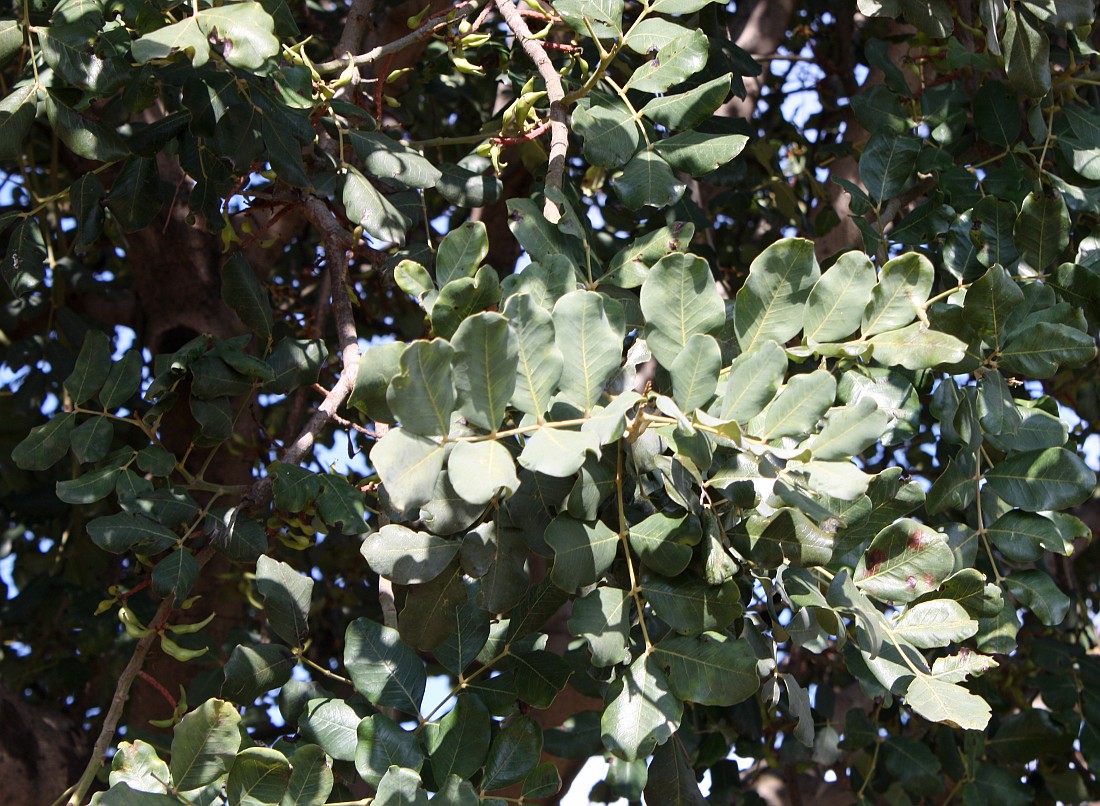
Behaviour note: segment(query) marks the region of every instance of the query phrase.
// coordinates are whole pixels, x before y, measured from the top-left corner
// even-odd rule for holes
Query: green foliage
[[[1091,767],[1100,762],[1100,674],[1093,623],[1100,601],[1084,519],[1096,496],[1097,325],[1100,320],[1100,147],[1095,10],[1084,2],[860,0],[857,26],[841,3],[800,4],[766,73],[727,37],[728,8],[702,0],[559,0],[548,5],[454,4],[371,28],[412,38],[362,49],[361,10],[243,1],[171,7],[68,1],[24,6],[0,24],[0,157],[13,192],[4,200],[0,369],[4,376],[3,552],[13,555],[12,589],[1,606],[0,684],[45,702],[124,703],[151,647],[184,668],[180,697],[146,674],[173,704],[170,740],[141,732],[148,715],[133,713],[94,803],[326,804],[371,792],[372,804],[485,804],[559,797],[568,759],[607,754],[612,766],[592,798],[703,803],[697,780],[709,769],[713,802],[738,801],[763,772],[845,771],[837,785],[856,801],[1077,802],[1100,795]],[[798,129],[780,115],[792,63],[859,65],[875,78],[820,84],[824,108]],[[731,95],[751,107],[761,99],[751,77],[769,89],[753,120],[729,118]],[[100,762],[95,758],[73,798],[87,797]]]

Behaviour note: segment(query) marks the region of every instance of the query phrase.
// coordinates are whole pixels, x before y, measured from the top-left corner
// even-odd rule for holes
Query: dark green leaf
[[[433,579],[446,568],[458,553],[460,543],[455,540],[449,540],[422,532],[416,532],[398,524],[388,524],[366,538],[360,548],[361,553],[375,572],[399,584],[420,584]]]
[[[257,277],[241,253],[236,253],[223,265],[221,292],[223,300],[237,313],[243,323],[263,340],[268,341],[271,337],[273,325],[273,313],[266,289]]]
[[[916,159],[921,147],[921,140],[911,135],[880,131],[872,134],[863,150],[859,162],[860,177],[875,208],[879,210],[885,202],[898,196],[909,184],[915,169]]]
[[[258,644],[253,646],[239,645],[235,647],[223,670],[224,678],[221,695],[233,702],[250,706],[258,697],[281,686],[289,680],[297,660],[288,648],[279,644]]]
[[[265,747],[249,747],[240,752],[230,769],[226,784],[228,803],[234,806],[259,806],[263,804],[279,804],[286,792],[291,773],[290,764],[282,753]]]
[[[951,599],[933,599],[911,605],[891,627],[892,632],[899,638],[918,648],[924,649],[948,646],[953,643],[959,643],[973,636],[979,630],[978,622],[971,618],[961,604]]]
[[[126,232],[133,232],[148,226],[159,213],[162,205],[161,185],[155,160],[142,157],[130,157],[125,161],[112,186],[107,198],[107,208]]]
[[[267,59],[279,53],[280,45],[274,34],[274,21],[260,3],[245,1],[217,7],[204,9],[197,15],[200,29],[207,38],[211,38],[220,49],[224,57],[231,65],[247,70],[256,70],[262,67]]]
[[[1005,71],[1012,86],[1026,97],[1037,98],[1044,96],[1051,89],[1050,46],[1046,33],[1037,29],[1029,17],[1018,8],[1011,8],[1005,14],[1005,27],[1000,42],[1005,59]]]
[[[619,368],[621,362],[623,333],[612,306],[616,305],[599,293],[581,290],[566,294],[555,305],[553,313],[556,346],[563,355],[569,355],[572,359],[564,364],[559,383],[561,395],[586,412],[600,401],[604,386],[611,374]]]
[[[612,666],[623,662],[627,655],[627,641],[631,618],[630,596],[628,592],[617,588],[599,587],[575,601],[569,624],[570,633],[587,640],[593,664],[599,667]]]
[[[889,424],[889,414],[878,407],[875,401],[867,396],[853,404],[831,409],[826,418],[824,428],[807,444],[816,460],[840,460],[856,456],[883,436]]]
[[[478,207],[494,203],[499,199],[502,191],[501,180],[491,174],[486,176],[481,171],[474,172],[457,165],[443,164],[438,166],[442,175],[435,188],[449,203],[468,208]],[[514,200],[509,200],[509,205]]]
[[[441,241],[436,254],[436,278],[440,287],[455,279],[474,276],[479,266],[488,254],[488,236],[484,224],[480,222],[465,222],[453,230]]]
[[[560,515],[546,528],[545,541],[554,549],[554,562],[551,572],[551,578],[558,587],[569,592],[574,592],[579,588],[592,584],[600,578],[615,559],[620,537],[600,520],[591,524],[577,520],[567,515]]]
[[[369,347],[362,355],[356,377],[356,383],[349,400],[350,405],[375,420],[383,422],[392,422],[396,419],[390,411],[386,397],[389,384],[392,378],[399,374],[401,357],[406,345],[395,341]]]
[[[34,122],[36,111],[37,90],[34,84],[30,83],[17,87],[0,102],[0,159],[16,159],[21,152],[24,140]]]
[[[992,346],[999,347],[1003,345],[1005,334],[1005,322],[1016,306],[1023,302],[1023,293],[1001,265],[993,265],[982,277],[977,280],[967,292],[964,308],[969,325]]]
[[[692,556],[692,546],[699,542],[701,535],[698,519],[693,516],[671,517],[658,512],[631,526],[629,534],[630,545],[644,563],[652,569],[667,576],[675,576],[684,570]]]
[[[593,165],[609,168],[617,168],[623,165],[634,155],[639,143],[638,124],[627,109],[619,103],[602,99],[597,96],[587,103],[581,102],[572,113],[573,126],[582,139],[585,158]]]
[[[1049,197],[1031,193],[1024,199],[1013,233],[1014,239],[1023,257],[1032,268],[1042,272],[1052,266],[1069,244],[1070,219],[1062,196]]]
[[[184,792],[200,788],[216,780],[228,771],[238,751],[241,741],[241,736],[238,726],[241,719],[234,705],[224,701],[211,698],[185,716],[173,731],[170,767],[173,787]]]
[[[195,68],[201,67],[209,61],[210,47],[206,34],[200,29],[198,17],[187,17],[180,21],[163,27],[142,36],[132,43],[131,50],[135,60],[141,65],[156,59],[164,59],[176,52],[184,52]]]
[[[749,139],[745,134],[718,135],[689,131],[655,142],[654,149],[674,170],[689,174],[694,177],[700,177],[711,173],[738,156],[745,147]]]
[[[316,745],[306,744],[299,746],[292,759],[293,768],[286,792],[280,806],[322,806],[328,799],[333,787],[334,779],[332,769],[322,748]]]
[[[974,101],[974,119],[979,135],[989,142],[1004,147],[1012,146],[1019,137],[1022,128],[1018,97],[1005,83],[998,81],[984,81],[976,93]]]
[[[1068,325],[1050,322],[1040,322],[1015,330],[1010,334],[1000,356],[1002,366],[1008,371],[1039,378],[1052,377],[1061,365],[1080,366],[1091,360],[1096,354],[1096,345],[1092,337]]]
[[[624,7],[622,0],[559,0],[555,10],[573,29],[583,36],[590,36],[589,24],[597,39],[614,39],[622,34],[622,19]]]
[[[355,757],[357,745],[357,727],[370,712],[369,707],[360,702],[352,703],[326,696],[311,699],[306,703],[305,710],[299,718],[299,727],[303,738],[322,747],[327,754],[340,761],[352,761]]]
[[[416,772],[395,766],[390,768],[379,783],[376,790],[376,795],[372,802],[376,806],[428,806],[427,794],[421,786],[420,779]]]
[[[24,42],[24,35],[20,23],[14,19],[0,20],[0,66],[5,65],[17,53],[22,49]]]
[[[641,64],[624,86],[624,89],[632,89],[655,94],[667,91],[669,87],[680,83],[702,70],[706,64],[708,55],[708,39],[701,29],[686,31],[663,47],[654,55]]]
[[[175,606],[179,607],[190,592],[198,577],[199,565],[193,554],[185,548],[180,547],[157,563],[152,574],[152,586],[154,593],[163,598],[174,597]]]
[[[111,369],[111,346],[109,337],[101,331],[89,330],[81,346],[73,371],[65,382],[65,388],[77,406],[93,398],[104,384]]]
[[[834,402],[836,395],[836,381],[830,373],[824,370],[816,370],[810,373],[794,376],[762,414],[763,422],[759,432],[762,438],[769,440],[807,433],[814,428]]]
[[[722,631],[729,626],[742,610],[736,585],[728,584],[715,587],[689,578],[664,579],[655,577],[642,583],[642,594],[659,617],[677,632],[687,635],[694,635],[707,631]]]
[[[166,527],[142,517],[125,513],[96,518],[87,524],[88,534],[99,548],[112,553],[120,554],[131,549],[139,553],[151,555],[165,550],[177,542],[177,535]]]
[[[550,797],[558,792],[562,786],[562,781],[557,768],[552,762],[542,762],[524,779],[522,792],[525,799],[533,800]]]
[[[650,763],[644,791],[647,803],[660,804],[664,806],[704,806],[707,802],[702,795],[689,759],[681,741],[671,741],[657,748]],[[674,2],[677,0],[665,0],[665,2]]]
[[[513,457],[500,441],[480,441],[475,442],[460,442],[454,446],[448,459],[448,476],[456,492],[465,500],[473,504],[485,505],[502,492],[505,498],[510,497],[520,485]]]
[[[756,655],[749,641],[730,639],[718,633],[705,633],[699,636],[671,636],[660,641],[655,648],[655,656],[667,675],[671,690],[678,699],[699,704],[729,706],[742,701],[753,695],[760,687]]]
[[[452,774],[469,780],[481,767],[490,746],[490,715],[476,695],[463,694],[459,696],[453,709],[438,722],[428,723],[424,730],[424,742],[431,764],[432,776],[437,781],[442,781]]]
[[[1095,475],[1077,455],[1063,448],[1049,448],[1044,450],[1030,451],[1012,455],[997,463],[985,476],[990,489],[1005,502],[1031,512],[1065,509],[1083,502],[1093,495],[1096,482]]]
[[[74,457],[81,463],[87,463],[96,462],[105,457],[110,447],[114,434],[114,428],[111,420],[105,417],[94,416],[84,422],[72,432],[71,442]]]
[[[860,252],[845,252],[831,268],[826,271],[815,284],[808,297],[804,315],[804,332],[810,343],[822,343],[840,340],[850,335],[858,328],[876,281],[875,271],[868,257]]]
[[[763,341],[753,349],[742,353],[733,362],[722,394],[720,414],[721,419],[746,423],[762,411],[772,401],[787,371],[787,357],[781,346],[773,341]]]
[[[357,726],[357,742],[355,750],[355,767],[361,778],[372,786],[376,787],[392,765],[419,772],[425,761],[415,733],[407,732],[385,715],[379,713],[366,717]],[[425,732],[425,738],[431,737],[430,724]]]
[[[935,273],[930,260],[918,253],[907,253],[887,262],[882,268],[878,283],[874,288],[862,318],[861,332],[865,337],[897,329],[910,323],[917,318],[918,308],[925,303],[931,290]]]
[[[333,526],[340,524],[345,534],[363,534],[370,528],[365,524],[366,508],[362,491],[348,482],[344,477],[331,474],[326,474],[321,477],[322,486],[320,495],[316,501],[316,509],[324,523]]]
[[[685,92],[653,98],[640,110],[641,114],[658,124],[673,129],[691,129],[711,116],[725,100],[729,93],[731,82],[730,73]],[[577,117],[574,112],[574,124]]]
[[[279,394],[286,394],[302,386],[307,386],[316,382],[320,371],[328,355],[324,342],[318,339],[303,340],[290,338],[284,338],[277,343],[268,359],[269,363],[275,374],[274,380],[264,383],[263,392]]]
[[[104,382],[98,393],[100,401],[105,409],[113,409],[124,405],[140,389],[143,360],[140,349],[130,349],[120,359],[112,364]]]
[[[695,334],[690,337],[684,347],[669,368],[672,379],[675,399],[682,411],[689,413],[695,409],[701,407],[711,399],[717,386],[718,374],[721,367],[721,351],[717,342],[712,336],[705,334]]]
[[[424,665],[414,651],[402,642],[397,631],[360,617],[350,623],[346,632],[344,663],[357,690],[378,707],[391,707],[416,714],[423,696],[426,679]]]
[[[406,233],[411,223],[393,204],[388,197],[382,194],[355,168],[348,166],[345,171],[341,198],[349,219],[360,226],[375,239],[400,245],[404,243]]]
[[[616,679],[608,693],[608,704],[601,719],[601,737],[606,748],[616,755],[627,760],[643,758],[652,753],[655,747],[665,743],[678,728],[683,712],[683,703],[672,694],[666,677],[657,658],[651,654],[643,654],[634,661],[625,675]]]
[[[90,504],[103,499],[115,490],[115,483],[121,468],[108,466],[100,469],[90,471],[75,479],[57,482],[56,489],[57,497],[63,502],[75,505]]]
[[[255,583],[257,591],[264,599],[264,605],[271,628],[293,647],[303,646],[308,634],[308,621],[313,585],[313,579],[295,570],[290,565],[262,555],[257,562]]]
[[[485,774],[482,784],[483,791],[491,791],[504,788],[523,779],[535,768],[541,755],[543,742],[542,731],[538,724],[531,717],[521,716],[509,722],[494,738],[490,747],[485,765]]]
[[[1052,578],[1044,571],[1037,569],[1015,571],[1005,581],[1008,589],[1021,607],[1029,608],[1042,623],[1048,626],[1058,626],[1065,619],[1072,602],[1058,587]]]
[[[505,307],[510,326],[516,333],[517,359],[515,386],[510,403],[522,411],[541,419],[550,406],[550,399],[557,388],[564,364],[562,354],[555,343],[554,323],[550,314],[536,302],[530,294],[520,293],[509,298]]]
[[[918,321],[906,327],[877,335],[870,340],[876,362],[888,366],[900,366],[910,370],[927,369],[942,364],[953,364],[963,360],[966,354],[966,344],[957,338],[941,331],[929,329]]]
[[[411,188],[433,188],[442,176],[441,172],[422,154],[381,133],[350,130],[347,135],[368,174],[385,182]],[[478,226],[471,221],[458,228]],[[438,258],[443,257],[444,251],[441,246]],[[440,284],[447,282],[441,278]]]
[[[273,490],[276,507],[287,512],[297,513],[304,512],[320,493],[322,480],[320,476],[299,466],[280,462],[271,464],[270,473],[274,480]]]
[[[639,210],[644,207],[652,207],[660,209],[676,203],[684,192],[685,184],[676,178],[669,163],[656,153],[648,150],[643,150],[637,154],[618,172],[612,176],[611,183],[627,208],[631,210]]]

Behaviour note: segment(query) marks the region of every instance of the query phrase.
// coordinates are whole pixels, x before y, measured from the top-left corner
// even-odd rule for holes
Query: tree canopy
[[[559,801],[587,758],[607,756],[607,779],[575,799],[685,804],[712,802],[1056,803],[1100,799],[1099,567],[1090,553],[1100,424],[1096,344],[1100,307],[1100,65],[1095,4],[1081,0],[737,0],[513,0],[294,2],[283,0],[23,0],[0,19],[0,219],[5,287],[0,319],[2,538],[0,636],[0,798],[10,803],[185,804],[498,804]]]

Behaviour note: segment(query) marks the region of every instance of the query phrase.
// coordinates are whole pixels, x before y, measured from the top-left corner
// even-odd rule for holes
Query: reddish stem
[[[171,706],[174,713],[178,705],[177,701],[161,683],[143,670],[138,672],[138,676],[149,684],[160,693]]]
[[[545,121],[526,133],[516,136],[503,136],[491,138],[494,144],[503,146],[521,144],[533,140],[548,130],[551,125],[551,121]]]
[[[136,593],[149,586],[151,578],[147,577],[125,593],[119,594],[117,598],[124,601]]]

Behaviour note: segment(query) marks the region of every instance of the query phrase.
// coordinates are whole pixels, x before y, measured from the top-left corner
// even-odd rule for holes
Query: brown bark
[[[840,222],[831,230],[815,240],[815,254],[819,260],[823,260],[841,251],[854,247],[860,248],[863,242],[859,230],[853,222],[849,194],[833,181],[827,183],[828,199],[817,207],[815,215],[819,215],[826,209],[832,209]],[[908,43],[904,37],[915,32],[910,26],[894,22],[889,29],[891,40],[888,50],[891,59],[899,63],[908,50]],[[830,177],[840,178],[862,187],[860,180],[857,160],[855,154],[836,159],[830,166]],[[849,104],[845,123],[844,142],[853,147],[866,141],[869,133],[857,122]],[[871,69],[863,85],[858,88],[849,86],[845,90],[849,95],[885,81],[884,73],[877,69]],[[914,77],[911,82],[912,88],[916,90],[917,83]],[[857,15],[856,24],[865,19],[861,15]],[[854,71],[847,71],[845,75],[854,78]],[[879,228],[889,222],[882,221]]]
[[[794,0],[757,0],[751,9],[743,27],[736,36],[735,43],[754,57],[773,54],[784,39],[795,7]],[[763,82],[761,78],[745,77],[746,98],[732,98],[716,112],[718,116],[752,118],[759,100]]]
[[[153,355],[173,350],[200,333],[227,339],[245,329],[222,299],[220,270],[224,259],[219,236],[200,226],[188,224],[189,208],[179,203],[165,209],[149,227],[129,235],[127,260],[142,322],[138,332]],[[198,430],[183,390],[176,405],[162,420],[161,437],[165,446],[179,457],[187,454],[189,470],[199,471],[211,451],[220,451],[205,473],[208,482],[239,486],[251,481],[252,457],[230,452],[225,445],[188,452]],[[193,594],[202,597],[182,621],[198,621],[215,611],[219,615],[207,630],[219,643],[243,615],[243,606],[235,589],[221,584],[219,577],[230,568],[227,560],[219,556],[200,577]],[[134,686],[129,705],[129,723],[144,729],[153,729],[148,720],[169,718],[173,708],[156,686],[142,679]],[[143,671],[174,696],[194,678],[201,665],[180,663],[154,648]],[[187,181],[178,165],[161,157],[158,165],[162,178],[174,183]],[[238,430],[250,443],[256,440],[256,422],[247,411],[238,420]],[[269,267],[259,267],[261,275],[269,274]],[[248,401],[235,401],[236,406],[245,407]]]
[[[9,806],[35,806],[50,802],[59,794],[62,787],[79,776],[90,741],[77,724],[57,711],[28,704],[15,694],[0,688],[0,802]]]

